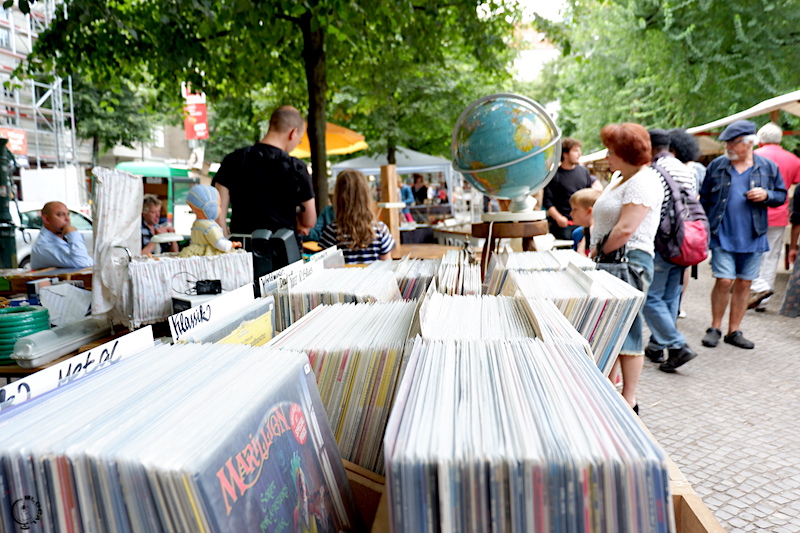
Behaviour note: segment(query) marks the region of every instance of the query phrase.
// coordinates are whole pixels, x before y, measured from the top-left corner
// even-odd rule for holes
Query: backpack
[[[652,167],[660,173],[671,193],[664,201],[669,203],[666,210],[666,214],[661,220],[655,238],[655,250],[667,261],[680,266],[694,266],[705,260],[708,255],[710,229],[706,214],[701,204],[684,189],[676,184],[668,172],[657,164],[653,163]]]

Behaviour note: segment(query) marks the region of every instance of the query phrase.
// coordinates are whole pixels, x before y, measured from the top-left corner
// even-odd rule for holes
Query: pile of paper
[[[193,531],[223,532],[267,530],[339,531],[358,529],[348,481],[323,409],[307,357],[299,353],[250,347],[186,344],[153,348],[0,414],[0,484],[5,492],[0,500],[0,520],[5,531]]]
[[[317,379],[320,394],[342,457],[374,472],[383,473],[382,438],[397,382],[403,365],[403,350],[416,309],[415,302],[399,301],[381,304],[349,304],[318,307],[273,339],[269,346],[285,349],[306,352]]]
[[[437,285],[440,292],[451,295],[481,295],[481,283],[480,266],[473,254],[463,250],[449,250],[444,256],[439,267],[437,278]]]
[[[675,530],[665,454],[640,425],[623,399],[575,345],[564,342],[552,346],[534,338],[505,341],[429,341],[415,340],[384,437],[391,526],[393,532],[448,531],[562,531],[665,532]]]
[[[579,333],[589,342],[598,367],[606,376],[610,371],[634,319],[644,303],[643,293],[605,271],[599,270],[582,271],[571,265],[564,271],[512,271],[504,288],[505,294],[517,294],[529,299],[539,299],[552,301]]]

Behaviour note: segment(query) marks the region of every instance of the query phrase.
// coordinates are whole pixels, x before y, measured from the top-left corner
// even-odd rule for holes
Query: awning
[[[326,151],[327,155],[344,155],[356,152],[368,148],[364,136],[350,129],[331,123],[326,123],[326,131],[325,135]],[[291,156],[299,158],[310,158],[310,144],[306,130],[298,147],[290,153]]]
[[[800,90],[766,100],[746,110],[712,122],[699,126],[688,128],[687,132],[693,134],[723,127],[737,120],[742,120],[764,115],[777,110],[782,110],[796,116],[800,116]]]
[[[189,167],[183,168],[170,166],[166,164],[157,162],[142,162],[132,161],[130,162],[122,162],[116,165],[115,169],[129,172],[135,175],[139,175],[145,177],[189,177]]]

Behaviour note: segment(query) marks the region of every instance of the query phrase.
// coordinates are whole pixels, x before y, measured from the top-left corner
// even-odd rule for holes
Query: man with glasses
[[[769,250],[767,235],[767,207],[781,206],[786,198],[786,188],[776,163],[753,153],[753,147],[758,141],[755,124],[744,119],[729,124],[718,138],[725,143],[725,153],[711,162],[700,192],[700,200],[707,214],[711,232],[711,263],[713,275],[716,279],[711,295],[712,311],[712,323],[701,342],[705,347],[716,347],[722,335],[721,330],[722,319],[730,301],[729,327],[724,339],[726,343],[745,349],[754,349],[754,343],[743,336],[740,325],[748,305],[751,281],[758,277],[762,253]]]

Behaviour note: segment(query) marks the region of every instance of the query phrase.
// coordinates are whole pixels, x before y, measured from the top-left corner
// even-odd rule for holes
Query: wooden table
[[[546,220],[541,221],[480,223],[472,224],[472,237],[485,239],[481,259],[481,277],[484,278],[489,259],[496,250],[499,239],[508,238],[522,238],[522,251],[536,251],[533,236],[544,235],[548,233],[548,225]]]
[[[391,253],[393,259],[399,259],[410,254],[412,258],[419,259],[438,259],[444,256],[447,251],[452,250],[460,250],[462,247],[434,244],[396,244]]]

